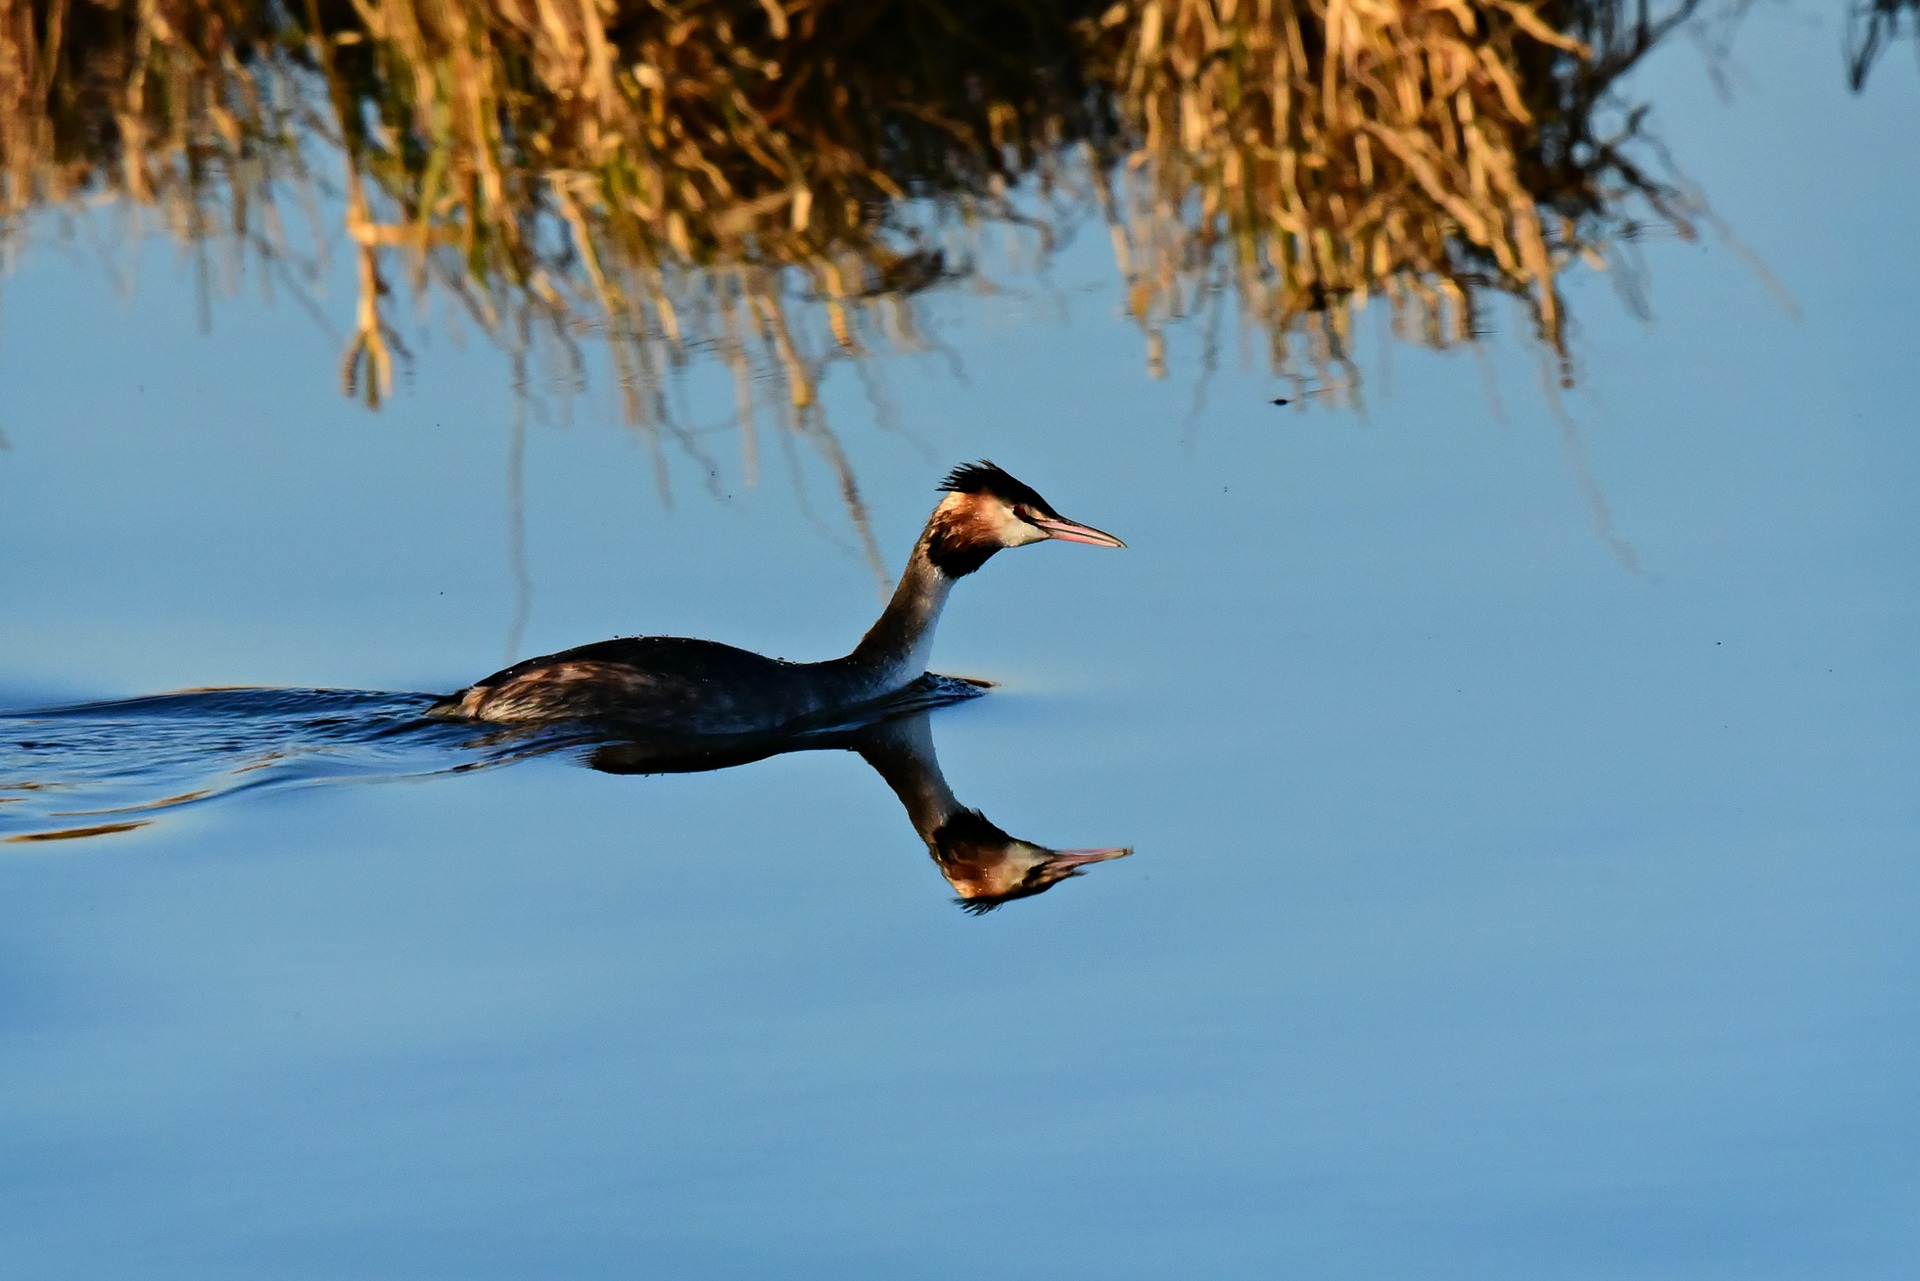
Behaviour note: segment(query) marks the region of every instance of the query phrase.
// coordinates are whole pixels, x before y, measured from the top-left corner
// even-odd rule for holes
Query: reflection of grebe
[[[711,641],[673,637],[639,637],[610,640],[520,662],[434,704],[433,715],[519,723],[610,717],[664,734],[727,735],[766,733],[893,693],[924,675],[938,617],[954,581],[977,569],[997,551],[1052,539],[1112,547],[1125,546],[1118,538],[1061,517],[1039,494],[988,462],[959,467],[941,485],[947,494],[933,511],[887,608],[854,650],[843,658],[817,663],[788,663]]]
[[[1087,866],[1130,854],[1130,848],[1052,849],[1010,836],[979,812],[963,805],[948,786],[936,755],[926,709],[856,728],[793,736],[769,736],[728,743],[719,750],[702,750],[681,739],[646,738],[601,743],[584,758],[593,769],[616,774],[650,774],[728,768],[792,751],[841,749],[857,752],[892,788],[920,837],[967,912],[982,913],[1006,902],[1044,892]],[[968,697],[961,689],[938,689],[926,693],[928,707]]]
[[[949,789],[934,752],[927,715],[923,714],[870,728],[850,743],[894,790],[943,875],[958,893],[960,903],[968,912],[981,913],[1012,900],[1038,894],[1092,864],[1128,855],[1130,848],[1055,850],[1012,837],[975,810],[963,806]]]

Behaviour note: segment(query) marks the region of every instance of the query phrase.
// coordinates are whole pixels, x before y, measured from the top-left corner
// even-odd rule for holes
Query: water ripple
[[[0,840],[15,842],[74,838],[142,827],[162,812],[261,788],[342,779],[397,778],[469,770],[556,746],[527,738],[477,734],[473,725],[424,718],[431,695],[312,689],[211,689],[0,715]]]

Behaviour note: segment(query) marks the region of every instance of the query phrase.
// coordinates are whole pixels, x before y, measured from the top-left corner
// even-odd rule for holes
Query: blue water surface
[[[1651,319],[1636,318],[1597,274],[1570,278],[1582,377],[1559,418],[1511,317],[1475,357],[1362,346],[1368,413],[1268,404],[1285,386],[1232,358],[1203,380],[1198,334],[1175,332],[1168,379],[1149,381],[1102,236],[1074,241],[1042,293],[932,298],[925,324],[952,351],[876,362],[882,400],[842,367],[824,390],[884,553],[898,567],[949,465],[989,456],[1129,550],[1050,545],[1004,554],[955,591],[935,665],[1001,685],[932,722],[947,783],[1003,829],[1052,846],[1134,846],[1135,855],[983,916],[963,914],[887,786],[852,753],[804,751],[721,772],[615,777],[559,752],[468,770],[470,745],[356,736],[518,656],[632,631],[707,636],[798,659],[845,652],[879,604],[829,468],[804,441],[745,483],[726,379],[695,367],[676,391],[715,468],[677,455],[671,506],[603,379],[561,420],[528,420],[518,500],[507,363],[485,345],[430,341],[393,404],[373,416],[334,394],[336,349],[299,307],[227,299],[195,330],[192,273],[155,245],[125,297],[86,256],[30,250],[0,308],[0,708],[12,712],[215,685],[371,691],[350,735],[244,789],[230,772],[315,731],[180,761],[128,730],[156,781],[225,790],[95,838],[0,842],[0,1276],[31,1278],[1173,1278],[1907,1278],[1920,1258],[1917,696],[1920,452],[1911,384],[1920,316],[1914,151],[1920,77],[1894,55],[1858,97],[1844,86],[1837,15],[1809,5],[1754,14],[1725,97],[1684,40],[1633,73],[1674,156],[1794,301],[1795,315],[1724,239],[1646,242]],[[89,743],[120,803],[166,799],[118,766],[112,734]],[[27,788],[0,805],[12,835],[44,831],[54,804]]]

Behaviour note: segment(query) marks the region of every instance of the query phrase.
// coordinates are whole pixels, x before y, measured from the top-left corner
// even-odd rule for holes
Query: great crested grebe
[[[1038,493],[993,464],[985,461],[956,468],[939,486],[945,493],[916,543],[900,581],[882,615],[848,656],[821,662],[793,664],[708,640],[669,637],[616,638],[522,661],[436,702],[429,714],[505,723],[530,723],[609,718],[671,736],[771,734],[838,710],[864,704],[901,690],[925,674],[937,621],[954,581],[976,570],[998,551],[1051,539],[1109,547],[1126,545],[1113,536],[1062,517]]]

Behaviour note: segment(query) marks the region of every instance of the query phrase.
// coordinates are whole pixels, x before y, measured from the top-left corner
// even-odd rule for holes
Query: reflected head
[[[1129,855],[1130,848],[1056,850],[1011,837],[976,810],[961,810],[927,838],[928,847],[942,873],[959,895],[955,902],[970,914],[980,915],[1014,900],[1042,893],[1063,880],[1080,875],[1087,865]]]

